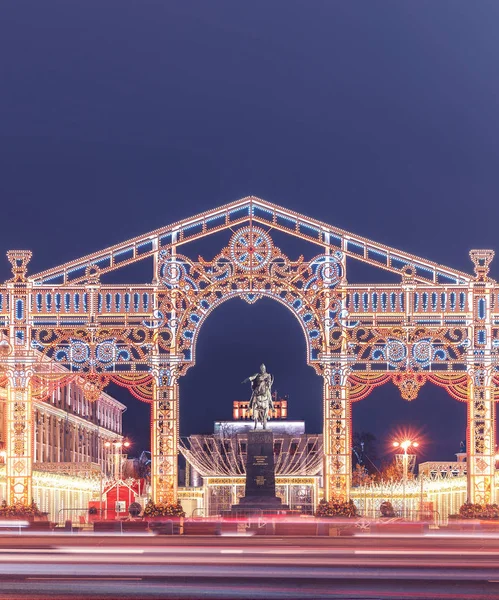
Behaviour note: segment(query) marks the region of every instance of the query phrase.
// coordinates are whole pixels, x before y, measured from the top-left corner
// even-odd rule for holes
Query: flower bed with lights
[[[496,504],[480,504],[466,503],[461,506],[458,514],[453,514],[449,515],[449,519],[448,528],[454,530],[471,529],[475,531],[484,530],[489,530],[496,531],[499,527],[499,506]]]
[[[459,510],[459,517],[462,519],[499,519],[499,506],[496,504],[472,504],[469,502],[464,503]]]
[[[155,519],[155,520],[159,517],[185,517],[185,512],[180,502],[174,503],[159,503],[155,504],[151,499],[146,506],[144,510],[143,517],[150,519]]]
[[[44,517],[44,513],[40,512],[35,502],[34,501],[29,505],[18,503],[9,506],[5,500],[3,500],[0,506],[0,519],[8,519],[17,520],[21,519],[29,521],[33,521]]]
[[[460,508],[458,514],[449,515],[449,519],[457,520],[462,519],[471,520],[469,519],[482,520],[499,520],[499,506],[496,504],[487,504],[483,505],[481,504],[465,503]]]
[[[180,502],[174,503],[154,503],[151,499],[146,506],[143,513],[143,519],[149,523],[149,527],[158,534],[178,534],[182,533],[185,512]]]
[[[328,501],[324,499],[320,501],[315,515],[320,518],[344,517],[351,518],[357,516],[357,508],[352,500],[344,501],[338,498],[333,498],[332,500]]]
[[[340,498],[334,497],[329,501],[322,499],[319,503],[315,515],[318,519],[317,528],[317,534],[329,536],[344,536],[353,535],[354,529],[353,519],[358,516],[357,508],[352,500],[345,501]]]

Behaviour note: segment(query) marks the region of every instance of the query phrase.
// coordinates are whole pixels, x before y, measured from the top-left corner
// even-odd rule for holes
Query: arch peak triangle
[[[25,501],[31,497],[31,402],[49,396],[48,391],[75,378],[83,380],[87,396],[94,400],[111,380],[130,389],[135,396],[152,404],[152,491],[155,501],[173,501],[177,494],[177,476],[179,379],[194,362],[196,342],[201,325],[215,307],[236,295],[251,303],[269,296],[289,308],[301,324],[307,344],[307,361],[324,380],[324,476],[326,497],[348,497],[351,479],[351,403],[366,396],[377,385],[393,380],[406,400],[413,400],[427,380],[445,387],[454,398],[468,403],[468,496],[473,502],[494,499],[495,403],[498,397],[499,291],[488,275],[492,250],[472,250],[473,276],[377,243],[254,197],[248,197],[37,274],[28,276],[29,251],[9,251],[13,277],[0,288],[1,382],[7,389],[7,471],[9,499]],[[356,259],[399,275],[400,284],[361,285],[347,283],[347,258]],[[150,284],[104,284],[102,275],[147,258],[154,259]],[[284,254],[272,239],[275,230],[314,244],[317,253],[310,259]],[[188,243],[219,232],[226,232],[226,243],[214,257],[190,257]]]
[[[470,275],[381,244],[279,206],[253,196],[249,196],[137,237],[57,267],[46,270],[30,277],[35,284],[55,284],[85,281],[89,267],[97,267],[101,273],[112,271],[131,263],[154,255],[158,249],[166,249],[174,245],[178,247],[205,236],[249,222],[276,229],[326,248],[340,250],[348,256],[394,273],[402,275],[408,270],[414,270],[414,279],[423,283],[468,283],[471,279]]]

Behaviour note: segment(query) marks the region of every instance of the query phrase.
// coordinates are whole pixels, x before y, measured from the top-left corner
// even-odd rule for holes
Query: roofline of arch
[[[160,249],[166,249],[172,246],[178,247],[200,238],[253,221],[261,225],[287,233],[325,248],[340,249],[349,257],[402,276],[407,265],[415,268],[414,280],[422,284],[465,285],[474,280],[472,275],[462,272],[373,241],[255,197],[249,196],[233,202],[177,222],[47,270],[28,276],[28,280],[37,285],[47,284],[55,286],[83,282],[86,278],[86,267],[97,266],[101,273],[110,272],[152,256]]]

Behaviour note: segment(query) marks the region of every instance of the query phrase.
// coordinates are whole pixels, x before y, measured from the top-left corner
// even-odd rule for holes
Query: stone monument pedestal
[[[248,433],[245,496],[241,498],[239,504],[232,506],[232,512],[276,511],[289,510],[288,505],[283,505],[281,499],[276,496],[275,485],[275,471],[273,447],[273,434],[271,430],[256,430]]]

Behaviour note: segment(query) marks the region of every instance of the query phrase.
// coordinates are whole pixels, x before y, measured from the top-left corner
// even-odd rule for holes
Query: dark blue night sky
[[[40,271],[177,220],[251,194],[383,243],[471,273],[470,248],[499,248],[497,229],[499,213],[499,4],[496,0],[388,1],[281,0],[249,1],[11,0],[3,3],[0,24],[0,149],[1,251],[23,247],[33,250],[30,272]],[[231,400],[248,397],[248,389],[239,383],[264,360],[275,377],[278,391],[290,395],[290,417],[306,419],[309,431],[321,430],[321,382],[305,361],[305,343],[298,323],[283,306],[263,300],[253,306],[234,299],[213,312],[200,333],[197,364],[181,382],[181,434],[212,430],[212,420],[231,417]],[[373,431],[380,440],[379,454],[384,454],[391,433],[411,425],[425,436],[424,458],[451,459],[464,436],[466,408],[441,390],[427,385],[414,403],[403,402],[394,386],[388,384],[354,407],[354,429]],[[148,407],[118,391],[117,395],[129,406],[124,425],[139,451],[148,444]],[[383,282],[387,276],[357,269],[349,279]],[[150,281],[148,265],[120,277]],[[0,280],[9,277],[8,261],[0,262]],[[491,276],[499,277],[497,258]],[[206,258],[215,250],[207,243]]]

